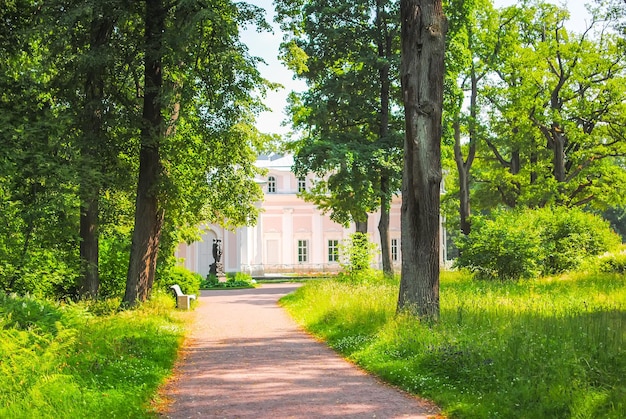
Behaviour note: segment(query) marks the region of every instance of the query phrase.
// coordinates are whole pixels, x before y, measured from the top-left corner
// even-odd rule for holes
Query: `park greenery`
[[[440,212],[432,184],[439,184],[437,163],[440,141],[446,194],[443,199],[443,209],[453,241],[472,232],[473,215],[501,209],[539,208],[548,206],[577,207],[623,219],[626,195],[618,186],[626,181],[624,166],[625,140],[626,66],[624,60],[626,10],[620,1],[589,1],[589,18],[576,29],[568,25],[569,12],[563,6],[540,0],[526,0],[497,10],[491,0],[456,0],[428,2],[382,0],[362,2],[277,1],[277,20],[286,34],[282,48],[283,60],[307,86],[306,90],[291,96],[289,111],[296,134],[285,147],[295,154],[295,171],[301,174],[313,172],[321,180],[302,196],[344,224],[355,222],[357,231],[365,231],[366,213],[380,208],[380,246],[384,271],[390,274],[386,208],[391,194],[398,191],[403,177],[406,181],[402,189],[404,205],[410,207],[403,223],[403,253],[422,264],[402,266],[403,290],[412,289],[416,283],[437,290],[436,267],[428,255],[436,254],[428,214]],[[416,38],[420,53],[403,49],[411,31],[402,33],[402,24],[408,23],[406,11],[418,3],[421,19],[431,19],[431,5],[443,6],[447,24],[423,23],[427,28],[443,28],[445,39],[445,81],[443,85],[443,115],[423,126],[418,139],[408,129],[430,112],[418,112],[413,120],[410,113],[419,106],[407,106],[407,79],[389,76],[406,70],[401,60],[431,51],[422,45],[435,38]],[[439,86],[439,75],[432,74],[420,85]],[[420,97],[417,103],[437,102],[438,98]],[[411,206],[411,194],[417,195],[420,205]],[[424,127],[436,127],[442,122],[441,132],[430,131]],[[405,159],[416,157],[401,167],[401,153]],[[415,75],[420,65],[405,73]],[[407,149],[415,142],[422,149]],[[403,135],[406,139],[404,151],[400,142]]]
[[[277,21],[286,32],[281,58],[309,88],[291,96],[288,110],[295,134],[282,143],[294,156],[297,175],[314,173],[320,181],[302,196],[343,224],[353,223],[362,234],[370,212],[381,209],[379,229],[384,276],[370,270],[371,244],[357,234],[344,244],[344,272],[334,280],[312,281],[284,302],[295,318],[343,354],[392,383],[435,400],[452,417],[626,417],[624,334],[626,256],[615,249],[620,241],[600,215],[624,236],[626,226],[626,91],[626,13],[622,0],[590,1],[588,26],[571,30],[566,8],[540,0],[525,0],[497,10],[490,0],[380,0],[363,2],[276,0]],[[169,287],[176,282],[189,295],[216,283],[175,265],[174,251],[179,242],[198,240],[202,221],[232,228],[255,223],[261,196],[254,160],[273,140],[253,127],[265,92],[278,86],[260,77],[259,60],[239,39],[242,26],[270,29],[260,8],[227,0],[129,2],[121,0],[10,0],[0,10],[0,417],[57,417],[150,416],[156,390],[170,371],[183,335],[184,314],[175,314]],[[392,275],[388,234],[388,202],[399,190],[403,193],[402,277]],[[438,244],[439,202],[459,255],[455,264],[462,270],[439,277]],[[222,286],[252,286],[251,278],[239,273]]]
[[[158,404],[157,390],[170,375],[185,333],[186,313],[174,311],[174,299],[161,292],[155,292],[151,300],[133,311],[117,311],[120,299],[84,302],[73,304],[61,304],[32,297],[0,294],[0,410],[0,418],[117,417],[147,418],[156,416]]]
[[[538,417],[564,418],[568,417],[621,418],[626,415],[626,388],[623,378],[626,374],[625,334],[626,326],[626,277],[622,274],[589,271],[507,282],[474,280],[465,272],[443,272],[441,283],[441,313],[439,322],[418,321],[412,316],[395,314],[399,278],[391,279],[372,274],[368,281],[351,282],[334,280],[310,282],[280,301],[301,325],[359,366],[408,391],[432,400],[441,406],[445,415],[462,418],[491,417],[519,418]]]
[[[0,11],[0,200],[0,288],[5,292],[61,299],[122,297],[122,304],[128,307],[147,299],[157,281],[168,282],[166,276],[176,262],[173,256],[178,242],[198,240],[200,222],[215,222],[231,228],[255,223],[258,208],[253,204],[261,198],[261,189],[253,180],[259,172],[253,163],[270,138],[254,129],[255,115],[265,108],[261,101],[265,92],[276,86],[261,77],[257,68],[259,61],[238,38],[243,27],[252,25],[261,30],[268,29],[262,9],[243,3],[204,1],[199,2],[151,0],[143,2],[77,0],[61,1],[15,0],[4,3]]]

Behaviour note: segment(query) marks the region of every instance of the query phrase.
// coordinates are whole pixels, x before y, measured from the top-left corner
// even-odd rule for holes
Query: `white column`
[[[294,265],[294,256],[293,223],[293,208],[284,208],[284,214],[282,220],[282,256],[281,260],[283,264],[290,265]]]
[[[326,244],[324,242],[322,227],[322,218],[320,212],[316,211],[313,216],[312,219],[311,246],[311,263],[318,265],[325,263]]]

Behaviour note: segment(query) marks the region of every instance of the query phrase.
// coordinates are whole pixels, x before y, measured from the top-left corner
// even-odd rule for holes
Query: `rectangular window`
[[[308,241],[306,240],[298,240],[298,261],[299,263],[303,263],[308,261]]]
[[[268,189],[268,193],[275,193],[276,191],[276,179],[274,176],[270,176],[268,179],[267,185]]]
[[[304,192],[306,189],[306,178],[304,177],[299,177],[298,180],[298,192]]]
[[[398,261],[398,239],[391,239],[391,258],[393,262]]]
[[[328,262],[338,262],[339,260],[339,255],[338,240],[328,240]]]

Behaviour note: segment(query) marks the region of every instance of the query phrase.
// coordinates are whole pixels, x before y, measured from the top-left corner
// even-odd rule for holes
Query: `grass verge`
[[[116,418],[133,418],[156,417],[157,413],[151,404],[159,385],[169,376],[184,334],[184,314],[174,314],[174,302],[169,296],[156,294],[152,300],[136,310],[119,313],[115,311],[120,301],[63,305],[29,298],[0,296],[0,417],[13,418],[105,417]]]
[[[412,317],[395,315],[398,281],[372,280],[356,284],[334,281],[313,281],[280,300],[296,320],[335,349],[356,363],[387,381],[438,403],[450,417],[471,418],[544,418],[626,418],[626,353],[624,346],[626,335],[626,280],[623,275],[605,274],[574,274],[514,283],[476,282],[459,273],[443,273],[441,281],[441,319],[437,325],[424,324]]]

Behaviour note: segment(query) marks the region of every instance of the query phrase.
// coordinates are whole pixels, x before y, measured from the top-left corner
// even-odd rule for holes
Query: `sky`
[[[284,88],[274,92],[269,92],[264,102],[272,111],[263,113],[258,116],[256,126],[261,132],[278,134],[283,135],[289,133],[290,127],[281,125],[287,118],[285,111],[288,96],[290,91],[303,91],[307,87],[303,81],[295,80],[291,71],[286,68],[278,59],[279,49],[283,34],[278,26],[273,23],[274,11],[272,0],[244,0],[248,3],[256,5],[266,10],[266,20],[274,25],[274,33],[257,33],[255,28],[249,28],[242,33],[242,41],[248,45],[250,54],[264,59],[268,65],[259,64],[259,69],[262,76],[270,81],[282,84]],[[584,6],[585,1],[577,0],[549,0],[550,2],[566,6],[570,10],[571,18],[569,25],[571,30],[580,31],[585,27],[589,19],[588,15]],[[516,0],[494,0],[494,6],[503,7],[515,4]]]

